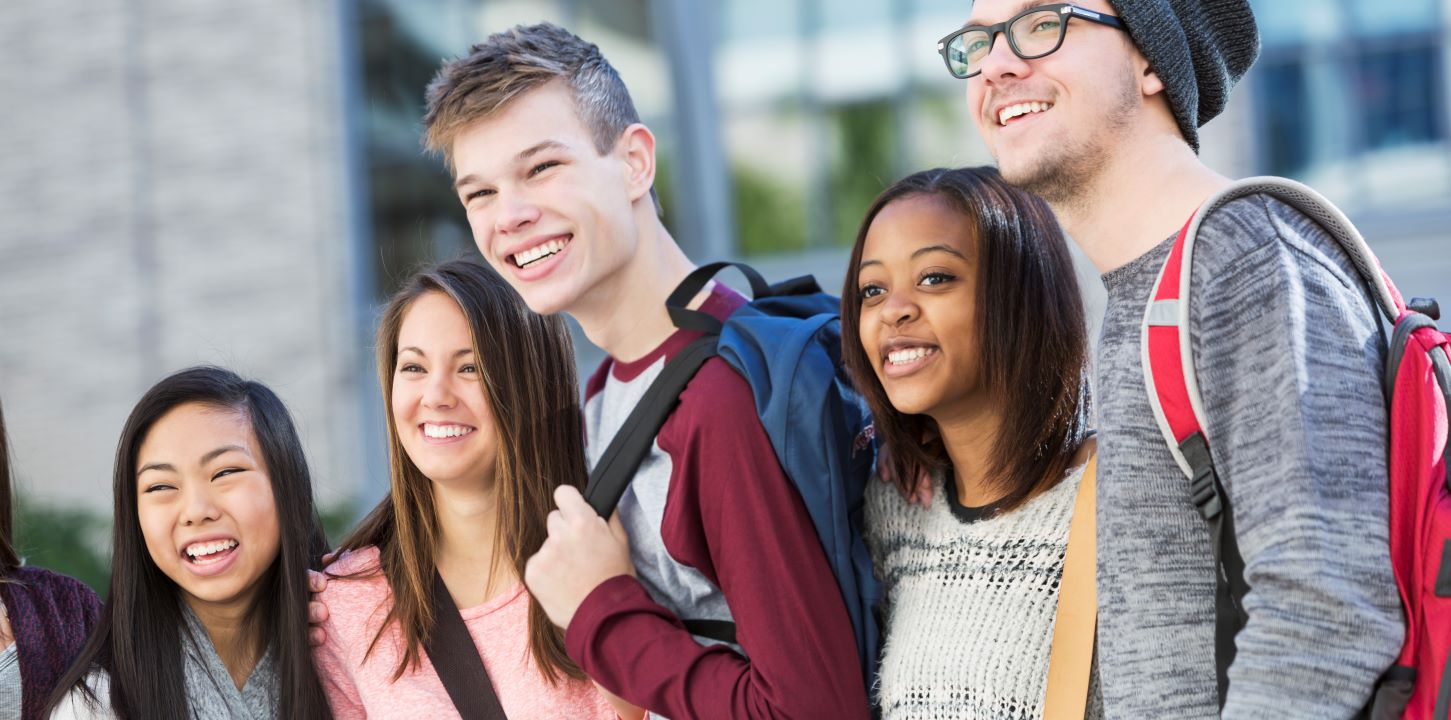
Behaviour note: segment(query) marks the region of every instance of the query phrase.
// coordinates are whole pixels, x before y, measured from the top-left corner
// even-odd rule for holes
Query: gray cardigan
[[[184,676],[188,705],[193,718],[245,720],[275,720],[278,716],[279,677],[276,662],[270,648],[263,656],[241,689],[236,687],[205,629],[192,611],[183,604],[183,615],[186,620],[186,630],[183,634]],[[114,717],[109,706],[109,678],[104,672],[96,671],[87,679],[87,684],[100,702],[89,704],[80,689],[72,690],[67,699],[51,716],[52,720],[101,720]]]

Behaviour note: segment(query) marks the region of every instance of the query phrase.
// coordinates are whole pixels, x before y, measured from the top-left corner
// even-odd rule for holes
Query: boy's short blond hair
[[[611,151],[625,129],[640,119],[622,79],[595,45],[552,23],[541,23],[502,31],[473,46],[465,56],[444,63],[427,88],[423,142],[429,151],[440,154],[452,168],[452,143],[465,126],[496,114],[521,95],[555,80],[564,81],[572,93],[577,113],[590,132],[597,151],[601,154]]]

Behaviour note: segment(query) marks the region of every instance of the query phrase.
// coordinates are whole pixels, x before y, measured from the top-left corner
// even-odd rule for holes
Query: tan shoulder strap
[[[1097,625],[1095,487],[1096,453],[1089,458],[1081,480],[1071,522],[1053,632],[1043,716],[1044,720],[1081,720],[1085,715]]]

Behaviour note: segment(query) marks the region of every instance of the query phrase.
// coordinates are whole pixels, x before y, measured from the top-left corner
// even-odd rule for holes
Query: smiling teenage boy
[[[749,385],[718,357],[707,362],[686,388],[618,507],[622,527],[606,525],[571,487],[560,490],[544,548],[528,563],[524,580],[553,621],[565,628],[568,654],[602,686],[651,711],[674,717],[865,717],[869,712],[848,613],[804,504],[780,466],[757,416]],[[694,267],[661,223],[654,196],[655,140],[639,119],[624,84],[595,46],[554,25],[540,24],[498,33],[442,68],[428,89],[426,143],[447,159],[479,251],[537,313],[568,312],[609,356],[588,384],[586,406],[589,460],[595,463],[666,361],[696,336],[672,326],[664,300]],[[681,620],[734,621],[737,646],[696,640]],[[698,308],[722,319],[745,300],[719,286],[696,299]]]
[[[1222,110],[1231,88],[1259,54],[1255,20],[1247,0],[1084,0],[1076,6],[1004,0],[976,0],[967,26],[943,39],[940,48],[953,74],[967,79],[968,110],[1007,180],[1048,200],[1067,231],[1102,273],[1109,297],[1096,362],[1101,444],[1098,497],[1099,663],[1107,717],[1215,717],[1220,711],[1215,666],[1216,581],[1210,534],[1154,418],[1141,364],[1141,322],[1151,291],[1177,232],[1199,205],[1230,182],[1200,162],[1198,128]],[[1207,218],[1198,235],[1192,272],[1191,337],[1215,468],[1227,491],[1249,591],[1241,603],[1248,620],[1238,632],[1222,710],[1224,717],[1349,717],[1367,703],[1376,679],[1395,660],[1404,631],[1388,555],[1386,411],[1379,381],[1386,357],[1375,308],[1348,258],[1329,235],[1302,214],[1263,194],[1229,202]]]

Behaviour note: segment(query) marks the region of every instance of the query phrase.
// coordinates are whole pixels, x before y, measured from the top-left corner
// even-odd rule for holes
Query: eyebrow
[[[1026,0],[1017,6],[1006,18],[1014,17],[1030,8],[1046,4],[1041,0]],[[985,22],[970,19],[960,27],[964,28],[974,26],[986,26],[990,24]]]
[[[399,354],[410,351],[418,355],[426,358],[427,354],[419,348],[412,346],[400,347]],[[457,358],[473,352],[473,348],[464,348],[454,352],[452,357]]]
[[[952,247],[944,244],[937,244],[920,248],[912,253],[912,260],[922,255],[933,252],[945,252],[957,257],[965,261],[968,259],[963,253]]]
[[[966,261],[969,260],[963,253],[952,247],[944,244],[936,244],[924,247],[918,249],[911,254],[911,259],[915,259],[922,255],[934,252],[945,252]],[[879,260],[864,260],[858,264],[858,271],[869,266],[880,266],[884,264]]]
[[[250,457],[250,453],[246,448],[236,445],[225,445],[210,451],[203,455],[199,464],[204,465],[228,452],[240,452]],[[176,472],[176,468],[168,463],[150,463],[141,467],[137,472],[137,477],[149,470],[169,472]]]
[[[514,158],[515,162],[526,160],[543,151],[555,149],[566,149],[567,145],[555,140],[545,140],[521,151]],[[467,184],[479,181],[478,175],[469,174],[458,178],[454,184],[455,190]]]

